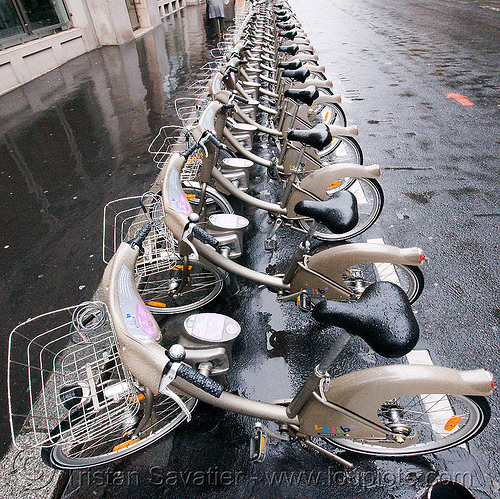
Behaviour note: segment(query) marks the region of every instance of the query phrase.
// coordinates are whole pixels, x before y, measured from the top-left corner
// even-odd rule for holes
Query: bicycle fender
[[[317,88],[326,88],[330,89],[334,86],[332,80],[322,80],[309,78],[303,83],[297,82],[293,82],[292,87],[296,89],[306,88],[308,86],[313,85]],[[315,70],[313,69],[319,66],[307,65],[306,66],[311,72]],[[331,102],[341,103],[341,99],[340,94],[339,96],[335,96],[339,100]],[[334,97],[333,95],[329,97]]]
[[[345,414],[328,404],[334,404],[346,409],[379,426],[381,422],[377,415],[377,411],[382,404],[394,398],[422,394],[451,394],[475,396],[486,396],[492,393],[493,375],[484,369],[461,371],[444,367],[429,365],[392,365],[372,368],[349,373],[332,380],[329,389],[326,393],[327,405],[313,395],[299,413],[300,431],[311,436],[337,436],[344,431],[354,438],[383,437],[385,432],[381,429],[379,433],[373,427],[369,427],[351,414]],[[413,438],[407,438],[404,443],[394,443],[395,447],[409,446],[414,443]],[[326,434],[327,429],[331,434]],[[390,445],[384,442],[384,446]]]
[[[327,191],[335,186],[338,181],[344,178],[376,178],[380,177],[380,169],[378,165],[361,165],[345,163],[328,165],[311,172],[301,181],[297,188],[293,190],[287,203],[287,216],[293,218],[297,216],[294,211],[294,207],[299,201],[311,199],[320,200],[326,200],[329,196]]]
[[[322,93],[321,93],[318,98],[314,101],[313,105],[318,105],[322,104],[331,103],[340,104],[341,102],[341,97],[339,94],[333,95],[329,95]],[[317,87],[319,86],[314,83],[312,84]]]
[[[355,137],[359,135],[359,133],[358,129],[356,125],[352,125],[347,127],[344,127],[336,125],[328,125],[329,130],[332,136],[335,137],[339,137],[346,136]]]
[[[290,284],[292,294],[304,290],[314,296],[318,295],[325,299],[343,300],[351,298],[349,289],[345,287],[343,277],[346,269],[352,266],[364,263],[387,263],[416,266],[421,265],[423,261],[423,252],[419,247],[401,248],[389,245],[372,243],[353,243],[336,246],[317,253],[308,258],[299,267]]]

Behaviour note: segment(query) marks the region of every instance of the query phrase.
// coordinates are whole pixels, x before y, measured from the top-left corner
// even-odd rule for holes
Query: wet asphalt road
[[[498,219],[500,213],[498,194],[498,11],[494,2],[384,2],[316,0],[313,13],[308,2],[292,0],[292,5],[344,99],[344,108],[350,122],[358,125],[366,164],[376,162],[382,166],[385,207],[379,221],[363,238],[383,237],[386,242],[400,246],[421,245],[430,261],[425,266],[426,288],[414,308],[421,327],[420,349],[428,349],[435,364],[460,368],[486,367],[499,375],[497,348],[499,332]],[[90,298],[100,278],[100,216],[104,203],[121,195],[141,193],[156,174],[145,149],[159,126],[177,121],[169,102],[179,92],[189,96],[186,86],[208,55],[201,9],[189,8],[182,17],[169,23],[166,38],[161,30],[127,46],[95,52],[66,65],[51,77],[20,90],[18,100],[2,98],[0,109],[12,109],[7,134],[2,132],[2,158],[11,158],[10,181],[2,181],[3,197],[11,200],[6,212],[17,214],[2,229],[3,266],[2,310],[7,319],[6,331],[25,317]],[[378,460],[341,453],[356,466],[348,471],[325,457],[292,445],[270,444],[267,461],[259,465],[248,462],[248,439],[253,421],[200,405],[192,421],[164,440],[114,466],[71,475],[64,497],[279,497],[414,498],[436,475],[450,476],[472,488],[477,498],[497,497],[500,485],[498,443],[500,402],[497,393],[490,398],[493,416],[489,427],[470,444],[470,454],[461,448],[425,458],[397,461]],[[222,295],[209,309],[231,315],[242,324],[242,333],[234,348],[234,364],[228,379],[232,390],[262,400],[291,397],[329,345],[335,330],[324,330],[290,304],[277,305],[272,294],[243,281],[237,296]],[[268,228],[266,214],[243,210],[251,221],[245,263],[263,272],[271,264],[281,268],[297,238],[283,229],[279,236],[280,248],[275,254],[264,253],[263,244]],[[355,339],[341,356],[337,372],[386,363]],[[253,171],[254,192],[273,199],[274,193],[262,171]],[[174,339],[180,317],[162,323],[167,341]],[[53,174],[72,166],[72,181],[65,184]],[[465,95],[474,105],[464,107],[448,93]],[[223,471],[229,472],[227,483],[213,485]],[[26,102],[24,113],[13,107],[23,96]],[[196,483],[194,472],[206,477]],[[8,182],[22,186],[15,191]]]

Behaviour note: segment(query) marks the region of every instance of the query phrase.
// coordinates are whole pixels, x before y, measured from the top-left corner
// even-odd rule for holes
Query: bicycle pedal
[[[262,427],[260,423],[255,423],[254,432],[250,439],[250,461],[259,463],[263,462],[266,456],[267,442],[267,438],[266,434],[262,431]]]
[[[268,251],[276,251],[278,248],[278,244],[276,239],[266,239],[265,242],[265,250]]]

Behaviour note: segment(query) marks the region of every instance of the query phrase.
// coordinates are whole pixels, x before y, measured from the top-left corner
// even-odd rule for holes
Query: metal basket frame
[[[83,443],[106,433],[118,425],[126,425],[138,412],[140,405],[136,382],[120,360],[118,343],[106,305],[101,302],[86,302],[79,305],[50,312],[25,321],[12,331],[9,338],[8,375],[8,395],[11,432],[14,445],[21,450],[66,442]]]
[[[194,127],[202,113],[208,104],[209,102],[208,98],[200,97],[184,97],[175,99],[174,104],[177,116],[181,121],[184,127],[188,129]]]
[[[177,242],[173,235],[164,222],[164,216],[163,203],[161,195],[148,192],[140,196],[135,196],[117,199],[107,204],[104,209],[103,238],[103,262],[108,263],[120,244],[124,241],[132,239],[145,223],[151,223],[151,230],[142,245],[143,251],[137,261],[135,268],[135,276],[142,276],[151,275],[172,267],[178,259],[177,250]]]
[[[166,125],[159,129],[158,133],[148,147],[148,152],[152,154],[153,162],[157,164],[158,168],[162,169],[165,164],[168,160],[173,152],[180,152],[186,147],[189,141],[189,131],[185,128],[177,126]]]

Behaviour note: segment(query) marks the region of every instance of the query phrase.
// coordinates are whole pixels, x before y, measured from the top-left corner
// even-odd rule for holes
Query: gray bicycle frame
[[[304,145],[297,153],[295,163],[298,168],[292,168],[291,174],[287,179],[285,190],[279,205],[262,201],[243,192],[226,179],[222,175],[216,168],[218,151],[212,143],[206,142],[208,154],[203,156],[200,178],[201,183],[211,184],[214,179],[228,192],[245,203],[291,219],[303,218],[296,215],[294,211],[295,205],[301,200],[328,200],[328,190],[333,182],[346,178],[380,178],[380,169],[378,165],[365,166],[353,164],[337,164],[325,166],[310,173],[301,182],[296,182],[296,176],[300,169],[301,159],[306,156]],[[197,125],[192,132],[195,141],[199,142],[208,130],[219,139],[223,136],[233,137],[225,126],[225,115],[222,110],[224,105],[216,101],[210,103],[202,114]],[[246,155],[249,159],[256,158],[261,159],[245,150]],[[271,161],[265,160],[266,166],[272,167]],[[240,148],[244,150],[241,145],[233,138]]]
[[[192,248],[199,254],[201,261],[208,262],[233,274],[263,285],[283,294],[298,293],[321,289],[325,298],[344,299],[352,299],[352,291],[343,284],[342,275],[349,266],[369,262],[390,263],[406,265],[422,265],[422,250],[418,248],[401,249],[390,245],[362,243],[336,246],[304,259],[304,250],[299,248],[291,262],[289,268],[285,274],[286,279],[261,273],[245,267],[215,251],[212,247],[194,239],[190,243]],[[182,195],[178,192],[171,192],[173,184],[180,190],[180,172],[185,161],[184,156],[174,153],[170,158],[162,173],[162,192],[166,224],[178,241],[182,241],[189,222],[188,217],[189,212],[182,212],[172,206],[171,197]],[[224,178],[222,174],[217,173],[217,180],[223,183],[223,187],[241,192]],[[264,206],[264,201],[253,205],[257,207]],[[305,180],[311,179],[311,173]],[[189,210],[191,206],[186,202]],[[244,197],[248,195],[240,193]]]
[[[346,438],[369,439],[384,445],[402,448],[415,442],[417,435],[410,435],[402,442],[396,443],[396,437],[402,436],[381,424],[376,411],[385,401],[402,396],[439,393],[486,396],[492,393],[492,375],[484,370],[460,371],[436,366],[418,365],[393,365],[373,368],[349,373],[333,379],[323,399],[316,390],[322,375],[331,365],[346,342],[346,332],[332,347],[326,356],[287,407],[279,404],[255,401],[226,392],[217,398],[178,377],[169,385],[179,392],[193,396],[213,406],[248,416],[288,425],[310,446],[308,437],[322,436],[317,431],[323,427],[348,427],[350,431]],[[134,280],[134,268],[140,249],[123,242],[106,268],[103,279],[104,297],[109,309],[119,345],[121,358],[124,364],[144,387],[154,393],[158,393],[164,370],[168,361],[164,348],[152,339],[160,333],[157,323],[145,307],[137,291]],[[148,315],[137,321],[138,308]],[[138,325],[137,330],[127,327],[127,322]],[[336,457],[324,450],[331,457]]]

